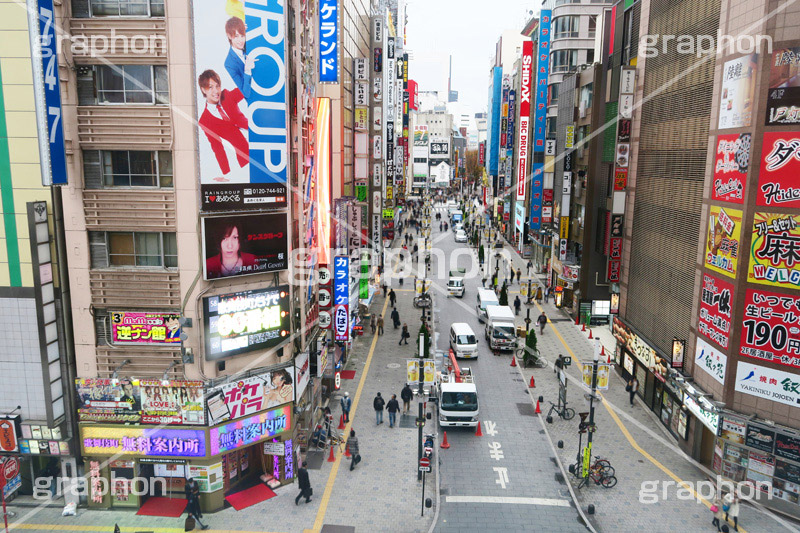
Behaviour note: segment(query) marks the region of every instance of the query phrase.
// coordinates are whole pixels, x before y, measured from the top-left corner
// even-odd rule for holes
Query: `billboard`
[[[517,153],[517,201],[524,202],[526,195],[526,185],[530,124],[530,118],[532,91],[533,45],[532,41],[528,40],[523,42],[522,49],[519,112],[518,140]],[[541,204],[541,193],[539,201]],[[538,191],[541,192],[541,186]]]
[[[751,125],[755,92],[756,71],[758,58],[758,54],[750,54],[725,62],[723,66],[722,81],[722,87],[719,112],[718,129],[723,129],[747,127]]]
[[[773,51],[771,57],[769,84],[769,89],[767,95],[767,106],[765,120],[766,125],[800,124],[800,47],[793,47]]]
[[[343,256],[337,256],[334,260],[334,270],[333,274],[334,292],[334,315],[333,319],[334,327],[335,341],[348,340],[349,336],[349,284],[350,280],[349,267],[349,257]]]
[[[111,340],[113,344],[179,346],[181,341],[180,336],[181,332],[179,315],[170,313],[136,312],[124,311],[112,311],[110,315],[111,329]]]
[[[284,4],[267,0],[248,0],[244,6],[241,2],[227,3],[210,0],[195,0],[193,4],[197,112],[198,122],[199,166],[202,209],[207,211],[239,209],[262,209],[266,207],[285,207],[287,203],[288,125],[286,76],[285,11]]]
[[[230,420],[253,415],[265,410],[270,409],[294,401],[295,373],[294,366],[271,370],[257,375],[234,380],[209,390],[207,399],[209,425],[215,425]]]
[[[38,12],[41,54],[41,65],[36,65],[37,69],[41,66],[41,73],[43,77],[45,113],[47,120],[47,130],[50,183],[57,185],[66,185],[68,180],[66,164],[66,155],[64,139],[58,63],[58,45],[59,41],[56,36],[56,30],[54,4],[54,0],[38,0]]]
[[[141,394],[138,380],[123,379],[119,380],[92,378],[75,379],[76,397],[78,405],[78,418],[80,422],[128,422],[137,423],[141,421]]]
[[[750,259],[747,278],[749,282],[785,288],[797,289],[800,285],[800,215],[779,214],[756,212],[754,216],[752,232],[752,240],[750,248]]]
[[[728,346],[731,327],[731,313],[734,291],[733,284],[711,275],[703,274],[698,331],[726,350]]]
[[[698,336],[695,354],[695,367],[698,367],[708,374],[721,384],[724,384],[727,362],[727,356],[722,352],[706,342]]]
[[[213,360],[262,349],[267,349],[277,346],[286,340],[290,332],[289,301],[289,288],[287,284],[273,288],[258,289],[203,298],[203,318],[206,359]]]
[[[707,268],[735,279],[740,250],[741,236],[742,212],[734,209],[727,209],[717,206],[710,206],[707,236],[704,261]]]
[[[800,368],[800,342],[797,338],[797,332],[800,325],[800,297],[753,289],[747,289],[742,324],[740,355],[796,368]]]
[[[716,150],[714,158],[714,168],[712,192],[712,200],[725,201],[743,205],[744,194],[746,183],[747,174],[749,167],[752,135],[747,133],[718,136]]]
[[[80,437],[83,456],[139,456],[162,457],[206,457],[206,439],[204,429],[172,429],[120,426],[116,428],[109,428],[89,426],[82,426],[80,430]]]
[[[756,205],[760,206],[794,208],[800,208],[800,132],[790,132],[768,132],[764,133],[763,139]]]
[[[146,424],[174,424],[205,425],[204,381],[160,380],[147,380],[141,379],[138,384],[141,398],[142,414],[141,423]]]
[[[292,414],[291,406],[285,406],[267,412],[263,412],[254,416],[229,423],[219,427],[211,428],[209,434],[210,451],[212,456],[224,453],[268,439],[286,431],[291,430]]]
[[[285,213],[271,213],[246,215],[211,217],[202,218],[203,233],[204,279],[211,280],[222,278],[266,273],[288,269],[288,247],[287,217]]]
[[[547,82],[549,71],[549,66],[551,10],[543,8],[540,13],[536,84],[534,116],[533,129],[534,133],[533,152],[543,152],[545,148],[547,102]]]
[[[339,46],[338,41],[339,19],[338,0],[320,0],[319,7],[319,81],[322,83],[338,83],[339,67]]]

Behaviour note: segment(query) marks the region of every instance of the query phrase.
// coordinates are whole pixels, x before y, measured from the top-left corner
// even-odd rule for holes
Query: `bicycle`
[[[516,348],[515,353],[515,357],[523,362],[524,367],[532,366],[536,368],[545,368],[547,365],[547,361],[537,353],[531,353],[530,357],[526,358],[526,348],[524,345]]]
[[[570,471],[582,480],[576,488],[580,488],[587,484],[589,480],[593,481],[596,485],[600,485],[604,488],[613,488],[617,483],[617,479],[614,474],[614,470],[608,461],[604,459],[596,458],[595,463],[590,466],[587,476],[583,477],[582,463],[578,462],[570,467]]]
[[[592,469],[601,469],[606,475],[613,476],[615,475],[615,470],[609,460],[594,456],[595,461],[591,468]],[[582,479],[582,462],[579,458],[577,462],[569,466],[568,470],[578,479]]]
[[[546,418],[550,418],[553,412],[557,413],[562,419],[567,420],[572,419],[575,415],[575,410],[571,408],[566,407],[566,403],[562,408],[552,402],[548,402],[552,405],[551,406]]]

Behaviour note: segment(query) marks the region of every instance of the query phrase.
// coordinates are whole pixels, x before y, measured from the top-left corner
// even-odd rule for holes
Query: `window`
[[[579,108],[585,110],[591,108],[592,106],[593,83],[589,83],[581,87],[580,91],[580,95]]]
[[[579,31],[579,25],[580,17],[576,15],[569,15],[556,18],[553,21],[553,39],[578,37]]]
[[[456,344],[464,345],[471,344],[476,344],[477,342],[476,337],[473,335],[458,335],[456,339]]]
[[[97,65],[79,73],[79,97],[81,105],[112,104],[168,104],[167,66],[135,65]]]
[[[156,267],[177,268],[177,246],[175,233],[131,232],[89,232],[91,263],[91,268],[126,267]]]
[[[549,86],[550,95],[549,96],[549,105],[553,105],[558,102],[559,90],[559,84],[554,84]]]
[[[632,16],[633,10],[629,10],[624,13],[623,30],[622,59],[622,63],[625,65],[629,64],[631,57],[631,37],[633,33],[632,20]]]
[[[586,64],[590,65],[594,63],[595,50],[593,49],[589,49],[591,50],[587,50],[586,57]]]
[[[552,53],[551,58],[551,72],[566,72],[577,65],[577,50],[560,50]]]
[[[172,154],[167,151],[94,151],[88,150],[83,152],[84,170],[84,181],[86,189],[92,189],[118,187],[152,187],[173,188]]]
[[[442,392],[442,400],[441,409],[447,411],[474,411],[478,409],[478,401],[477,394],[473,392]]]
[[[588,37],[593,39],[596,35],[597,17],[597,16],[598,15],[590,15],[589,17],[588,30]]]
[[[145,16],[164,17],[164,0],[89,0],[91,16],[95,17],[118,16]]]

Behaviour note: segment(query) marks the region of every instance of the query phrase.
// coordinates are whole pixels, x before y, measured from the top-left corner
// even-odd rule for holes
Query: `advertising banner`
[[[707,268],[733,278],[735,278],[740,248],[742,212],[734,209],[725,209],[718,206],[710,206],[707,238],[705,250],[705,264]]]
[[[285,207],[287,203],[288,123],[286,77],[285,9],[283,4],[266,0],[249,0],[237,9],[215,0],[196,0],[193,4],[195,68],[198,77],[196,91],[198,125],[201,196],[202,210],[261,209],[268,207]]]
[[[119,380],[92,378],[83,378],[75,380],[78,406],[78,417],[80,422],[102,422],[139,423],[141,419],[141,394],[138,380],[123,379]]]
[[[115,344],[179,346],[181,341],[180,336],[181,331],[179,318],[178,314],[122,311],[115,311],[110,313],[111,331],[111,342]]]
[[[519,112],[519,118],[517,148],[517,192],[516,199],[521,202],[525,202],[526,192],[527,164],[528,160],[531,106],[532,92],[533,47],[532,41],[524,40],[522,46]]]
[[[797,334],[800,330],[800,297],[785,295],[761,290],[747,289],[742,325],[740,355],[793,367],[800,368],[800,339]]]
[[[288,248],[287,215],[284,213],[272,213],[202,218],[204,266],[204,279],[209,280],[229,277],[268,273],[288,269]]]
[[[208,390],[208,409],[209,425],[215,425],[233,419],[255,414],[268,409],[294,401],[295,367],[288,367],[264,372],[258,375],[239,379]]]
[[[20,415],[0,415],[0,453],[11,452],[17,452],[19,448],[18,446],[17,425],[20,419]]]
[[[748,281],[771,286],[798,289],[800,285],[800,215],[790,215],[756,212],[754,216],[748,275]]]
[[[433,157],[437,156],[448,157],[449,155],[449,142],[431,142],[429,146],[430,146],[430,155]]]
[[[90,426],[80,426],[81,449],[84,456],[112,455],[127,456],[173,457],[206,457],[206,442],[204,429],[170,429],[123,426],[113,428]]]
[[[731,324],[731,309],[734,292],[732,284],[714,276],[703,274],[698,331],[724,349],[728,349]]]
[[[742,128],[751,126],[753,104],[758,56],[757,54],[751,54],[725,62],[723,67],[722,80],[722,91],[720,101],[718,129]]]
[[[310,360],[308,352],[299,353],[295,358],[295,367],[294,371],[295,375],[295,401],[302,397],[310,380]]]
[[[50,183],[42,183],[46,185],[67,185],[68,177],[66,163],[66,155],[63,128],[58,61],[58,48],[60,41],[56,34],[56,26],[54,4],[54,0],[38,0],[38,13],[41,56],[41,65],[37,65],[37,69],[41,67],[39,74],[43,76],[44,96],[44,103],[46,107],[48,148],[49,158]]]
[[[769,89],[767,95],[767,107],[765,119],[765,125],[777,125],[796,124],[800,123],[800,46],[772,51],[769,80]]]
[[[724,384],[727,362],[727,356],[722,352],[712,346],[698,336],[695,354],[695,366],[703,370],[720,383]]]
[[[338,31],[339,25],[338,0],[320,0],[319,7],[319,81],[322,83],[337,83],[339,71],[338,64],[339,58]]]
[[[750,133],[718,135],[715,157],[712,193],[712,200],[726,201],[738,204],[743,204],[744,193],[750,160],[751,141],[752,137]]]
[[[533,163],[531,176],[530,187],[531,192],[530,197],[530,206],[529,229],[532,233],[536,233],[541,229],[543,180],[544,174],[544,163]]]
[[[334,315],[333,319],[334,327],[335,340],[349,340],[349,282],[350,278],[349,269],[349,258],[345,256],[337,256],[334,260]]]
[[[407,384],[419,383],[419,359],[407,359]],[[431,384],[435,382],[435,363],[431,360],[423,360],[423,384]]]
[[[533,152],[543,152],[545,148],[547,103],[548,99],[548,88],[547,83],[549,72],[549,66],[551,14],[551,9],[542,9],[540,13],[538,47],[536,67],[536,78],[535,101],[533,129]],[[534,230],[533,225],[530,230]]]
[[[759,175],[757,200],[756,205],[761,206],[795,208],[800,208],[800,132],[766,132],[763,137],[762,156]]]
[[[205,425],[204,385],[204,381],[194,381],[172,380],[165,381],[152,379],[148,380],[143,379],[138,381],[141,400],[141,423],[159,425],[166,424]]]
[[[217,455],[248,446],[291,430],[292,426],[292,409],[290,404],[282,407],[247,418],[232,422],[219,427],[211,428],[209,434],[209,443],[210,455]]]
[[[290,332],[289,301],[289,289],[288,284],[273,288],[252,290],[203,298],[203,319],[206,360],[215,360],[257,350],[264,350],[275,347],[286,340]]]

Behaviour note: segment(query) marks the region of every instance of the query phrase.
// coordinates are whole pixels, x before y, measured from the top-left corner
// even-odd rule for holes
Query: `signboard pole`
[[[425,473],[423,470],[422,475],[422,484],[421,513],[421,517],[424,516],[425,493]]]
[[[588,477],[591,464],[591,452],[593,436],[594,421],[595,407],[594,401],[597,389],[597,374],[599,358],[599,339],[595,339],[594,356],[592,374],[592,382],[590,402],[589,425],[590,430],[587,437],[587,445],[585,454],[588,458],[589,468],[584,468],[583,477]],[[584,459],[584,466],[585,466],[587,462],[586,456]]]
[[[5,532],[9,533],[8,526],[8,517],[6,505],[5,491],[4,488],[7,482],[4,473],[0,477],[0,497],[2,497],[2,510],[4,522]]]

